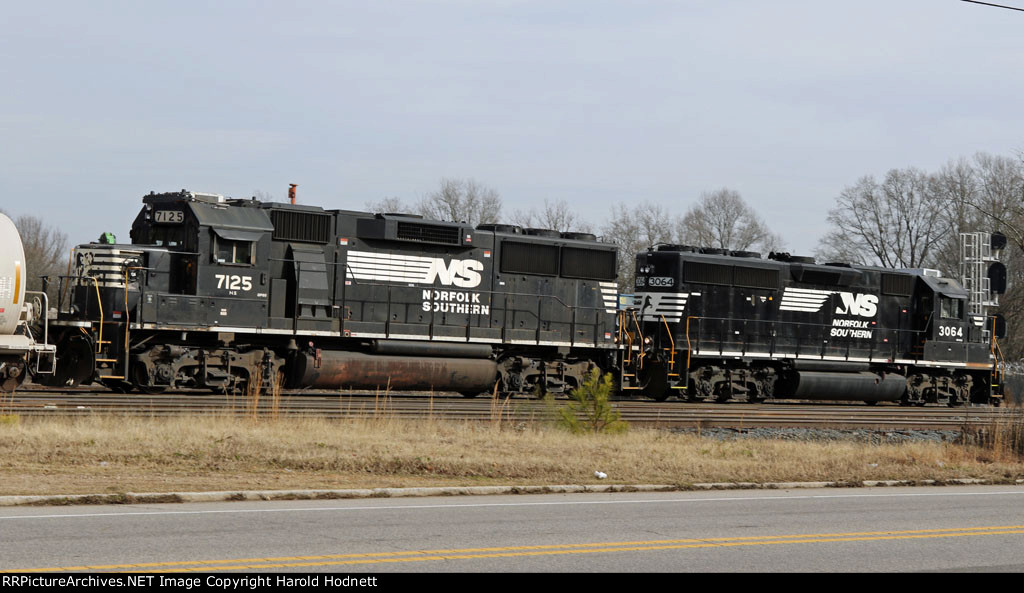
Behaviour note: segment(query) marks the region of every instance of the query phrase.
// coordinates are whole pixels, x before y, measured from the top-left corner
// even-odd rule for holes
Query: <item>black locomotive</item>
[[[378,214],[183,192],[147,195],[131,229],[131,243],[97,242],[77,247],[62,282],[57,319],[49,321],[57,336],[58,371],[44,382],[58,386],[99,382],[114,389],[154,392],[170,388],[199,388],[234,392],[278,385],[289,388],[428,390],[512,394],[561,393],[580,385],[589,371],[616,372],[621,390],[661,400],[674,394],[685,400],[754,401],[776,398],[999,404],[1002,394],[995,345],[985,317],[967,315],[967,294],[956,282],[923,272],[817,263],[807,258],[662,245],[637,256],[635,304],[620,308],[616,285],[616,248],[588,234],[428,220],[413,215]]]
[[[338,388],[457,391],[469,396],[496,389],[504,393],[562,392],[580,384],[590,369],[613,370],[617,364],[616,249],[588,234],[426,220],[414,215],[379,214],[241,199],[183,191],[148,195],[131,229],[131,244],[93,243],[76,248],[62,286],[58,318],[50,323],[58,332],[58,368],[50,384],[69,385],[98,382],[115,389],[207,388],[218,391],[264,388],[277,382],[287,388]]]
[[[638,390],[659,401],[673,394],[690,401],[707,399],[759,401],[775,398],[862,400],[868,402],[899,401],[905,404],[943,403],[954,405],[970,402],[998,405],[1002,397],[995,342],[987,318],[968,314],[967,292],[956,282],[926,270],[898,270],[842,264],[817,265],[813,259],[772,253],[767,260],[752,252],[731,252],[664,244],[637,256],[635,308],[623,322],[622,388]]]

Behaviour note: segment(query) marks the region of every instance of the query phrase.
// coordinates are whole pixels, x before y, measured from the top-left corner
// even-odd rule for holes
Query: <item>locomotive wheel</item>
[[[115,393],[123,394],[127,394],[132,392],[135,386],[130,382],[118,380],[104,380],[100,382],[106,387]]]
[[[56,369],[54,375],[44,375],[40,377],[40,382],[46,386],[60,387],[75,386],[90,383],[94,373],[95,359],[94,346],[91,340],[81,335],[74,334],[59,340],[56,350],[60,353],[56,361]]]
[[[151,395],[160,394],[164,393],[168,388],[165,386],[150,386],[136,385],[140,392]]]
[[[651,399],[659,402],[664,401],[669,397],[670,393],[668,386],[666,371],[663,366],[657,365],[653,365],[645,368],[642,377],[641,375],[642,394]]]
[[[0,370],[0,392],[9,393],[14,391],[23,381],[27,372],[23,359],[19,357],[4,358],[4,365]]]
[[[148,374],[145,374],[145,367],[140,365],[136,365],[133,370],[132,377],[132,383],[141,393],[153,395],[163,393],[167,390],[167,386],[157,386],[149,385],[149,379]]]

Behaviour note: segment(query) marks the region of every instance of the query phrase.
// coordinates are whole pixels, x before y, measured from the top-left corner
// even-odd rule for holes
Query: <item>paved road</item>
[[[1023,571],[1024,565],[1024,487],[949,487],[553,495],[72,507],[0,508],[0,569],[225,571],[244,570],[359,572],[398,571],[589,571]]]

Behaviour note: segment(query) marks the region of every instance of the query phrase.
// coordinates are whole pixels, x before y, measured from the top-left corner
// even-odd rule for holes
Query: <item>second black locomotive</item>
[[[820,265],[808,258],[773,253],[767,260],[752,252],[731,252],[664,244],[637,256],[635,307],[624,324],[625,345],[622,376],[625,388],[638,390],[657,400],[675,394],[686,400],[762,400],[775,398],[898,401],[906,404],[943,403],[954,405],[970,402],[998,404],[1002,396],[995,341],[985,317],[968,314],[968,293],[956,282],[928,270],[900,270],[835,263]]]

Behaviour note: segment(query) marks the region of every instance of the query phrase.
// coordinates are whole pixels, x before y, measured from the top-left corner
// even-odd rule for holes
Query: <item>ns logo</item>
[[[835,314],[845,314],[856,315],[864,317],[874,317],[877,312],[878,295],[868,294],[856,294],[845,292],[837,292],[841,299],[840,305],[836,307]]]
[[[478,286],[481,282],[481,272],[484,267],[483,263],[477,260],[468,259],[464,260],[452,260],[448,264],[441,258],[430,258],[430,264],[425,283],[432,284],[438,281],[442,284],[448,286],[455,286],[463,288],[472,288]]]

